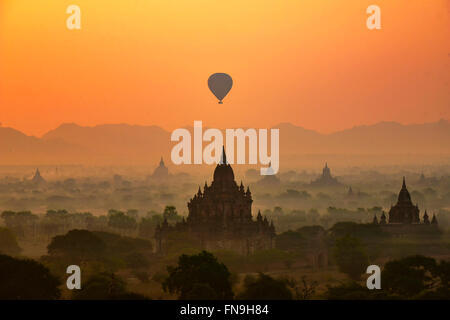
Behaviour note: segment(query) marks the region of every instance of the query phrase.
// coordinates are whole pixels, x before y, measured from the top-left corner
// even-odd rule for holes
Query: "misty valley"
[[[167,164],[162,157],[157,167],[85,166],[0,166],[0,247],[2,266],[12,266],[28,258],[54,281],[46,282],[48,298],[77,299],[276,299],[327,299],[351,297],[357,294],[366,299],[386,298],[447,297],[448,283],[446,279],[450,249],[450,167],[445,165],[356,167],[344,166],[305,167],[282,170],[277,174],[261,176],[258,168],[221,163],[204,167],[198,172],[188,173],[181,168]],[[433,281],[439,290],[429,288],[424,277],[413,289],[386,282],[399,276],[397,264],[407,269],[418,265],[433,266]],[[382,267],[382,290],[370,290],[365,287],[366,269],[370,264]],[[81,270],[81,290],[65,288],[66,267],[77,264]],[[11,292],[0,291],[3,298],[11,297]],[[203,270],[190,275],[192,268]],[[197,273],[206,274],[201,280]]]

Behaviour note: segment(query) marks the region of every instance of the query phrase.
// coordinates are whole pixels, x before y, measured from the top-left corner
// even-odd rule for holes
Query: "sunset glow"
[[[358,125],[387,121],[418,123],[450,118],[450,27],[449,0],[378,0],[382,12],[382,30],[371,31],[366,28],[366,9],[374,1],[363,0],[337,1],[333,0],[281,1],[249,0],[209,1],[205,0],[177,1],[142,0],[124,1],[88,0],[54,1],[1,0],[0,8],[0,123],[37,136],[66,122],[90,125],[109,123],[124,123],[161,126],[169,130],[201,120],[206,126],[225,127],[269,127],[285,121],[322,132],[330,132]],[[216,72],[225,72],[233,76],[234,86],[222,105],[218,105],[206,84],[209,75]],[[82,10],[82,30],[66,29],[66,7],[76,3]]]

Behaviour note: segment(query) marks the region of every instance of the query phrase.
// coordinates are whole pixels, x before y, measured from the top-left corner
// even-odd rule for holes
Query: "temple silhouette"
[[[40,186],[46,184],[46,180],[42,177],[40,173],[39,168],[37,168],[33,177],[30,181],[32,184],[36,186]]]
[[[268,186],[275,186],[280,185],[281,182],[279,177],[277,177],[274,173],[274,171],[271,165],[271,162],[269,162],[269,166],[267,170],[267,174],[262,177],[257,183],[259,184],[257,185]]]
[[[335,186],[340,185],[340,183],[336,178],[331,175],[331,171],[327,164],[328,163],[325,163],[325,167],[323,168],[322,175],[315,180],[311,182],[311,186]]]
[[[198,191],[188,203],[188,209],[189,213],[187,219],[170,227],[166,219],[162,224],[157,226],[155,231],[156,251],[164,254],[167,248],[167,238],[171,232],[187,232],[199,240],[203,248],[208,250],[221,249],[233,250],[241,254],[247,255],[257,250],[274,248],[275,229],[273,222],[269,222],[259,211],[255,222],[252,217],[252,196],[249,188],[245,189],[243,183],[237,185],[232,167],[227,163],[225,151],[223,148],[221,162],[215,167],[212,184],[208,186],[206,182],[202,192],[200,186]]]
[[[168,178],[169,176],[168,168],[166,167],[162,157],[161,158],[159,165],[154,171],[151,177],[154,179],[164,180]]]
[[[397,202],[393,207],[392,204],[387,218],[384,212],[382,213],[379,222],[376,214],[373,219],[373,224],[379,224],[384,227],[384,230],[395,233],[408,233],[423,230],[422,226],[428,229],[431,225],[437,227],[437,219],[434,214],[430,223],[427,211],[425,210],[422,221],[420,218],[420,212],[418,204],[413,204],[411,197],[406,185],[405,177],[403,177],[403,182],[402,187],[399,193]]]

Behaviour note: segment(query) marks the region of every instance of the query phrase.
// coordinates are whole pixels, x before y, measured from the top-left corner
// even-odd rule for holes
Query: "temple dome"
[[[218,164],[216,168],[215,167],[214,176],[213,174],[214,181],[234,181],[234,174],[233,170],[229,164]]]
[[[162,156],[159,165],[154,171],[152,177],[158,179],[164,179],[168,177],[169,175],[168,169],[165,165]]]
[[[224,147],[223,146],[222,157],[220,162],[217,166],[214,171],[213,180],[216,181],[234,181],[234,173],[232,167],[227,163],[226,159],[226,155]]]
[[[403,184],[398,196],[398,203],[405,204],[412,204],[411,197],[409,192],[407,189],[405,181],[405,177],[403,177]]]

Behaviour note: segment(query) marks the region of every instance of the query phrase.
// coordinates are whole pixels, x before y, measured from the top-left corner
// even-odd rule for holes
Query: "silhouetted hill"
[[[4,127],[0,127],[0,164],[10,164],[15,165],[41,163],[72,163],[76,162],[76,159],[81,159],[80,155],[86,154],[86,150],[81,146],[72,145],[66,141],[60,140],[48,140],[48,141],[31,136],[28,136],[15,129]]]
[[[48,132],[41,138],[26,135],[11,128],[0,127],[0,164],[38,164],[42,163],[51,164],[77,163],[86,164],[119,164],[130,165],[139,164],[156,165],[161,155],[168,159],[170,155],[170,150],[174,144],[170,140],[170,133],[157,126],[141,126],[122,124],[99,125],[92,127],[86,127],[73,124],[64,124]],[[280,152],[282,160],[296,161],[295,156],[304,155],[364,155],[381,156],[385,154],[396,155],[450,155],[450,123],[444,120],[432,123],[407,125],[390,122],[382,122],[374,125],[360,126],[330,134],[323,134],[287,123],[282,123],[275,127],[280,129]]]
[[[285,123],[275,126],[280,129],[280,152],[287,154],[377,154],[450,154],[450,122],[443,120],[434,123],[403,125],[393,122],[381,122],[374,125],[366,126],[358,126],[345,130],[329,134],[321,134]]]
[[[73,145],[81,146],[86,149],[93,162],[97,162],[111,164],[134,164],[153,163],[162,156],[169,157],[171,148],[170,141],[170,133],[156,126],[142,126],[123,124],[114,124],[100,125],[93,127],[84,127],[74,124],[64,124],[42,136],[42,141],[53,141],[58,140],[67,142]]]

